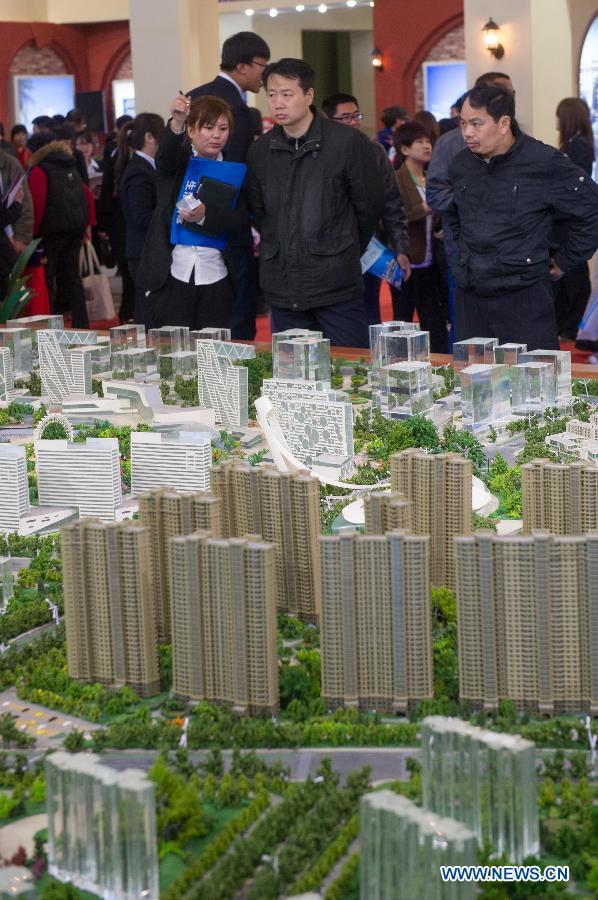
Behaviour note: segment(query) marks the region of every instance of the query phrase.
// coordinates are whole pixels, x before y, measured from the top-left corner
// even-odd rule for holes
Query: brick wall
[[[465,44],[464,27],[461,25],[448,32],[440,41],[431,48],[426,57],[425,62],[451,60],[465,61]],[[415,110],[420,110],[424,108],[423,69],[423,64],[418,70],[415,79]]]
[[[9,68],[9,75],[50,75],[67,74],[68,70],[64,62],[56,52],[50,47],[43,47],[25,46],[20,49],[14,57]]]
[[[122,62],[116,72],[114,76],[114,80],[133,80],[133,74],[132,59],[130,53]]]

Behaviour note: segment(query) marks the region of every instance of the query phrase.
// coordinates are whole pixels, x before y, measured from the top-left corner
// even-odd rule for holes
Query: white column
[[[167,118],[170,103],[180,89],[184,92],[213,79],[219,71],[220,52],[218,0],[167,0],[129,0],[131,46],[136,95],[136,112],[156,112]]]
[[[561,99],[578,94],[574,72],[579,51],[577,35],[573,35],[570,14],[570,6],[567,0],[502,0],[491,10],[486,0],[464,0],[466,56],[468,67],[468,82],[471,87],[476,79],[483,72],[498,70],[510,75],[516,90],[516,105],[517,119],[527,133],[549,144],[556,144],[555,114],[556,106]],[[506,50],[502,59],[496,59],[484,46],[482,29],[490,13],[500,27],[500,40]]]

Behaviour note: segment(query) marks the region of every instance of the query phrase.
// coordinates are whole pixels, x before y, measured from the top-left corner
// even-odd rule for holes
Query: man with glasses
[[[377,236],[392,249],[408,280],[410,274],[409,249],[409,236],[401,197],[392,165],[382,144],[372,141],[376,164],[384,182],[385,204],[380,226]],[[338,93],[329,96],[322,102],[322,108],[328,118],[360,130],[364,115],[360,112],[357,99],[353,96],[345,93]],[[364,300],[368,325],[381,323],[379,299],[380,280],[377,276],[365,272],[364,279]]]
[[[254,139],[253,117],[247,103],[247,90],[258,94],[262,86],[262,74],[270,58],[270,47],[260,36],[252,32],[239,32],[226,40],[222,45],[220,72],[216,79],[187,92],[189,101],[201,96],[216,96],[227,102],[232,111],[234,127],[223,154],[226,161],[245,163],[248,151]],[[254,340],[256,333],[256,265],[253,253],[251,232],[249,228],[231,239],[230,248],[233,265],[236,294],[231,317],[231,331],[233,339]]]

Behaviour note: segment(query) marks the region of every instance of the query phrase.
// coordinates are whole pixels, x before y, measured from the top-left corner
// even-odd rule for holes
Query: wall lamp
[[[382,72],[384,69],[382,53],[379,48],[375,47],[371,53],[371,64],[378,72]]]
[[[505,50],[499,39],[500,33],[500,27],[494,21],[491,16],[482,29],[484,38],[484,43],[485,47],[496,59],[500,59],[504,56]]]

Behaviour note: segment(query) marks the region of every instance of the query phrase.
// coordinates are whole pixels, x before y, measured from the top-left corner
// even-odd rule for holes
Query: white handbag
[[[87,314],[90,322],[97,321],[113,320],[115,316],[114,304],[107,275],[101,271],[100,264],[95,250],[91,241],[86,241],[80,250],[79,265],[80,273],[85,294]]]

